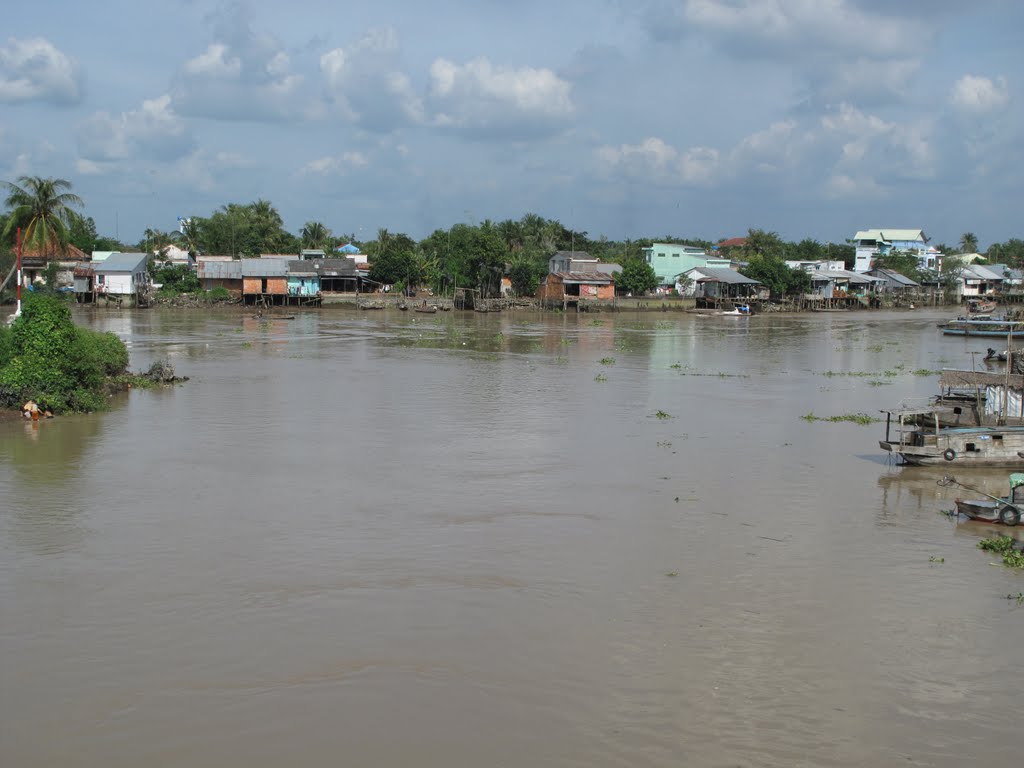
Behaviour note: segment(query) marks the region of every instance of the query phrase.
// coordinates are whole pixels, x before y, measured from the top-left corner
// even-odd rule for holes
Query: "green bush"
[[[128,364],[128,354],[124,343],[112,333],[101,333],[74,326],[68,304],[59,297],[33,293],[23,301],[22,314],[12,326],[6,342],[0,336],[0,406],[18,407],[30,398],[53,412],[98,410],[105,406],[104,390],[108,377],[124,372]]]

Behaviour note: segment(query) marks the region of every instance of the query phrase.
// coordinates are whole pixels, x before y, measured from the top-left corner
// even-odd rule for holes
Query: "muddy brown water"
[[[883,427],[801,419],[867,412],[934,393],[937,379],[913,372],[980,363],[986,343],[942,338],[934,324],[950,312],[850,313],[742,318],[660,314],[579,315],[357,313],[340,309],[298,313],[294,320],[261,322],[229,311],[83,311],[78,320],[126,339],[135,369],[165,358],[192,381],[169,390],[131,392],[105,414],[0,424],[0,763],[11,766],[556,766],[1019,766],[1021,710],[1019,662],[1024,610],[1005,596],[1024,590],[1024,576],[997,566],[975,545],[992,528],[945,518],[957,490],[937,486],[942,470],[897,468],[877,448]],[[964,478],[1002,493],[1007,472],[989,471]]]

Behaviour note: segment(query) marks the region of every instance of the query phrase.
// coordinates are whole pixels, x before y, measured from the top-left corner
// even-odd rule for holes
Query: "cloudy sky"
[[[420,238],[439,227],[538,213],[576,229],[616,239],[670,234],[714,239],[766,227],[790,239],[842,240],[861,227],[923,228],[934,242],[955,242],[970,229],[986,244],[1024,234],[1021,217],[1024,146],[1024,55],[1017,39],[1024,28],[1024,3],[1019,0],[641,0],[378,0],[360,3],[169,0],[159,3],[40,1],[9,6],[0,45],[0,180],[29,174],[70,179],[101,233],[137,241],[146,228],[173,230],[178,216],[207,215],[225,203],[270,199],[294,233],[309,219],[370,239],[381,226]]]

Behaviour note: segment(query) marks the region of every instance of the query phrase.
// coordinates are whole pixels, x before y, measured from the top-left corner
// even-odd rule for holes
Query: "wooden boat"
[[[959,318],[940,324],[943,335],[997,338],[1024,338],[1024,323],[1018,321],[1003,319],[979,319]]]
[[[735,304],[732,310],[720,312],[722,315],[741,316],[748,316],[752,313],[749,304]]]
[[[1024,460],[1019,453],[1024,450],[1024,426],[974,426],[952,427],[942,426],[942,419],[952,417],[951,409],[934,406],[912,409],[882,410],[886,415],[885,439],[878,442],[882,449],[898,456],[904,464],[925,466],[936,465],[979,467],[1024,467]]]
[[[973,316],[990,315],[998,309],[998,303],[994,300],[972,300],[968,302],[968,313]]]
[[[946,477],[938,483],[943,486],[956,485],[979,494],[986,498],[955,499],[956,513],[977,521],[1002,524],[1011,527],[1018,525],[1021,521],[1024,504],[1024,473],[1014,473],[1009,476],[1010,493],[1005,497],[996,497],[972,487],[960,483],[951,477]]]
[[[427,313],[435,313],[439,310],[436,306],[430,305],[432,306],[422,306],[414,307],[414,312]]]

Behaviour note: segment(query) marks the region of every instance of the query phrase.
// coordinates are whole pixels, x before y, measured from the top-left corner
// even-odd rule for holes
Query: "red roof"
[[[718,244],[718,248],[742,247],[747,244],[747,239],[744,237],[734,237],[722,241]]]

